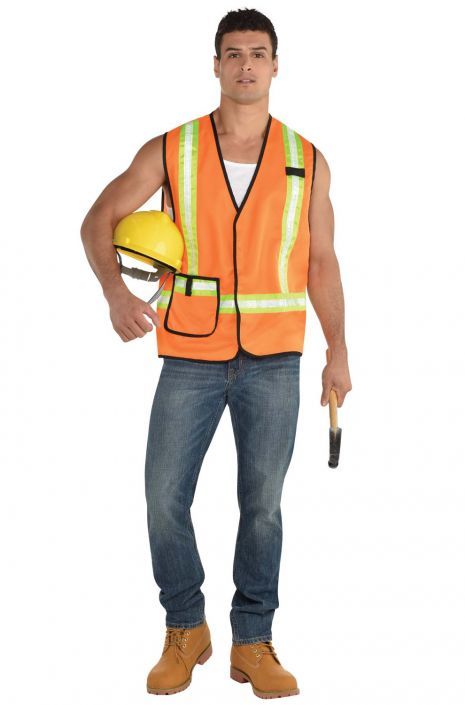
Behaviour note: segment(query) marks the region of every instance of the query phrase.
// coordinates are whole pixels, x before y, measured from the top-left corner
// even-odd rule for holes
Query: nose
[[[250,70],[251,66],[250,67],[250,62],[247,62],[241,67],[242,71],[247,70],[247,71]]]

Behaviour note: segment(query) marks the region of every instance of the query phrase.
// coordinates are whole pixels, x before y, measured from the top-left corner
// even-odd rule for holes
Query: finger
[[[324,383],[321,398],[321,404],[324,406],[328,404],[329,398],[330,386],[325,384]]]
[[[328,384],[325,378],[326,366],[323,370],[322,375],[322,392],[320,400],[321,405],[325,405],[326,404],[328,400],[329,390]]]
[[[127,326],[131,331],[135,337],[141,338],[145,335],[147,331],[143,330],[143,329],[138,323],[136,319],[134,319],[127,324]]]
[[[338,405],[339,407],[343,405],[345,399],[346,393],[342,393],[342,391],[338,397],[340,400]]]
[[[158,321],[158,314],[155,312],[149,304],[147,307],[143,309],[143,313],[150,317],[152,321],[156,324]]]
[[[150,332],[153,328],[153,327],[151,323],[147,318],[148,314],[143,313],[141,314],[135,319],[137,323],[145,332]]]
[[[157,312],[152,310],[151,308],[152,314],[148,313],[150,312],[144,311],[144,313],[148,316],[149,316],[154,323],[156,327],[159,327],[161,325],[159,317]]]
[[[127,337],[128,341],[130,341],[134,339],[136,337],[132,331],[129,327],[130,326],[125,326],[125,327],[121,329],[125,336]]]

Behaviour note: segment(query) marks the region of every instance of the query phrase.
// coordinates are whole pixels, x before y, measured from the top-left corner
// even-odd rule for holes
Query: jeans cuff
[[[237,645],[250,644],[259,642],[272,641],[272,636],[270,632],[269,634],[261,636],[245,638],[241,639],[242,638],[233,638],[233,645]]]
[[[172,623],[167,620],[166,621],[166,625],[164,626],[175,628],[193,628],[202,624],[206,622],[206,618],[204,616],[200,621],[190,622],[184,622]]]

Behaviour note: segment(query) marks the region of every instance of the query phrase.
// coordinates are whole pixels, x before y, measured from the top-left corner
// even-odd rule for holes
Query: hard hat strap
[[[161,294],[163,288],[168,278],[174,272],[168,271],[166,271],[166,275],[164,279],[156,292],[156,293],[146,302],[150,304],[158,298]]]
[[[129,275],[133,278],[150,282],[153,281],[158,281],[164,274],[164,278],[156,292],[147,302],[150,304],[160,296],[163,288],[168,278],[174,272],[167,267],[160,265],[156,272],[151,272],[137,268],[130,268],[123,265],[120,253],[116,249],[116,253],[119,261],[121,273]]]
[[[151,281],[158,281],[162,275],[165,270],[154,272],[149,272],[146,270],[135,268],[131,268],[121,265],[121,272],[130,276],[133,278],[150,282]]]

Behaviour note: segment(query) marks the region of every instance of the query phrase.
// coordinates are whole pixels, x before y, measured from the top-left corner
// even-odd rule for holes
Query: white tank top
[[[247,190],[257,165],[250,163],[239,163],[223,159],[228,176],[228,177],[237,205],[240,206]],[[173,209],[167,205],[168,212],[172,219],[173,217]]]

